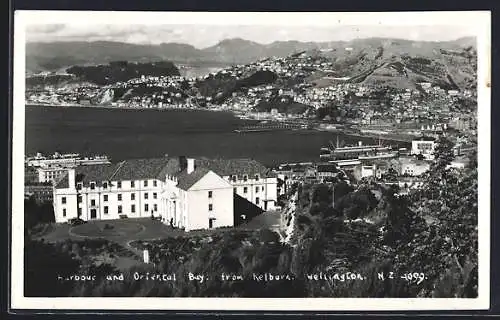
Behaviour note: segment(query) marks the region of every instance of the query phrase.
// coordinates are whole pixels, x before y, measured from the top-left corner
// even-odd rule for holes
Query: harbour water
[[[113,161],[130,158],[160,157],[166,154],[174,156],[178,155],[232,158],[253,158],[269,166],[285,162],[319,161],[320,147],[328,146],[339,135],[340,141],[349,144],[361,141],[367,144],[374,144],[376,139],[350,136],[339,133],[322,132],[315,130],[287,130],[239,133],[234,131],[240,127],[249,124],[248,120],[239,119],[229,112],[219,112],[196,110],[122,110],[115,109],[33,106],[26,106],[26,132],[25,153],[32,154],[39,152],[51,154],[57,151],[64,153],[78,153],[84,155],[107,154]]]

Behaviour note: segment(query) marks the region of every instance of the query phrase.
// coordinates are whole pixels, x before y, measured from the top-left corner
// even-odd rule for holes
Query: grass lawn
[[[112,221],[96,221],[77,226],[70,229],[69,232],[72,235],[91,238],[123,237],[132,237],[146,230],[146,228],[143,224],[139,223],[135,223],[131,221],[114,220]]]
[[[280,212],[265,212],[247,223],[235,228],[225,228],[205,230],[195,230],[188,232],[178,229],[174,229],[166,225],[159,221],[147,218],[109,220],[102,220],[90,221],[82,225],[74,226],[66,224],[54,224],[43,235],[34,237],[39,239],[43,238],[45,241],[52,242],[63,241],[69,239],[73,240],[92,239],[104,239],[112,241],[130,249],[129,243],[142,240],[156,240],[180,237],[197,237],[220,233],[237,229],[242,230],[255,230],[265,228],[269,228],[274,230],[278,229],[280,218]],[[107,224],[112,227],[104,228]]]

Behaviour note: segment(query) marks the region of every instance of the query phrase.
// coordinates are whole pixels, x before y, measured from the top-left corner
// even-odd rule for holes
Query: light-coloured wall
[[[264,201],[269,200],[267,210],[274,208],[277,197],[277,178],[260,178],[258,182],[253,179],[233,186],[229,181],[210,171],[187,191],[176,188],[177,181],[166,177],[165,181],[156,180],[156,185],[149,179],[146,187],[143,180],[136,180],[133,187],[130,181],[120,181],[122,186],[118,187],[118,181],[108,182],[108,186],[104,188],[101,181],[95,181],[95,187],[91,190],[89,182],[78,190],[74,187],[65,189],[54,189],[54,206],[56,218],[56,222],[65,222],[70,219],[78,216],[78,207],[81,211],[80,218],[84,220],[100,220],[119,219],[120,215],[126,215],[131,218],[149,217],[156,203],[157,209],[154,215],[164,217],[164,223],[169,224],[172,217],[176,226],[188,230],[209,228],[209,217],[217,218],[213,222],[213,228],[234,225],[234,200],[233,187],[240,188],[239,193],[243,196],[243,187],[249,188],[245,198],[254,203],[259,198],[259,205],[264,209]],[[93,208],[96,213],[95,218],[90,217]],[[62,197],[66,197],[66,204],[62,205]],[[131,212],[131,205],[135,205],[135,213]],[[208,198],[208,191],[212,191],[212,198]],[[81,195],[81,202],[77,202],[77,195]],[[122,205],[122,212],[118,212],[118,205]],[[209,204],[212,204],[212,213],[209,212]],[[66,209],[66,217],[63,216],[63,209]],[[147,192],[149,199],[144,199]],[[117,200],[120,193],[122,200]],[[257,185],[260,191],[254,190]],[[135,193],[135,199],[130,198]],[[145,210],[146,202],[149,207]],[[106,214],[105,207],[109,208]],[[95,201],[93,206],[91,200]],[[153,197],[156,192],[156,199]],[[107,201],[104,200],[107,194]]]
[[[361,176],[362,178],[366,177],[370,177],[375,175],[375,167],[373,166],[361,166]]]
[[[412,144],[411,154],[414,155],[422,154],[425,158],[425,159],[430,160],[434,159],[434,155],[435,143],[434,141],[426,141],[414,140],[413,139]]]
[[[147,186],[144,186],[144,180],[138,180],[134,181],[135,184],[133,188],[130,180],[121,181],[121,187],[118,187],[118,181],[112,181],[105,189],[100,181],[93,181],[97,184],[92,191],[89,184],[77,192],[82,196],[82,200],[78,205],[82,213],[81,218],[84,220],[92,220],[91,213],[92,208],[96,210],[96,219],[101,219],[105,220],[114,219],[119,219],[121,215],[125,215],[131,218],[150,217],[152,212],[157,216],[161,213],[161,196],[163,183],[158,180],[148,180]],[[132,205],[135,205],[135,212],[132,212]],[[105,207],[108,207],[108,214],[105,213]],[[118,206],[123,207],[120,214]],[[95,205],[92,207],[92,200],[95,200]],[[121,200],[118,200],[118,195],[121,195]],[[136,195],[132,201],[132,194]],[[144,204],[148,204],[147,211]],[[153,194],[156,193],[156,200]],[[104,200],[107,194],[107,201]],[[154,186],[154,181],[156,181],[156,186]],[[156,211],[154,210],[156,203]],[[147,194],[147,200],[145,194]]]
[[[68,189],[58,189],[58,193],[54,194],[53,205],[54,209],[55,221],[58,223],[66,222],[70,219],[78,217],[77,216],[76,197],[76,193],[74,189],[66,188]],[[62,198],[66,198],[66,204],[62,204]],[[66,214],[64,217],[64,208],[66,210]]]
[[[38,181],[41,182],[53,182],[57,181],[64,175],[65,175],[68,170],[69,169],[61,168],[51,168],[49,169],[45,168],[39,168],[37,169],[38,177]]]
[[[265,210],[270,210],[274,209],[277,201],[277,178],[265,178],[259,177],[258,181],[253,175],[248,177],[247,181],[244,181],[244,179],[238,179],[235,181],[228,176],[224,176],[224,180],[228,181],[235,189],[237,194],[242,197],[248,200],[248,201]],[[247,188],[247,192],[245,194],[245,187]],[[256,187],[260,190],[257,193]],[[257,198],[259,199],[259,203],[257,203]],[[267,208],[265,203],[267,202]]]
[[[205,229],[209,228],[209,219],[214,218],[212,227],[215,228],[225,226],[234,226],[234,217],[233,188],[231,184],[214,173],[210,171],[201,179],[190,188],[187,193],[187,202],[189,206],[187,209],[187,221],[186,230]],[[212,191],[212,197],[209,199],[209,191]],[[212,211],[209,210],[210,203],[212,206]]]

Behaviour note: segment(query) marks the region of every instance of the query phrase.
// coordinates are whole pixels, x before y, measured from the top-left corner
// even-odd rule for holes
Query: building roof
[[[75,178],[76,182],[81,182],[85,185],[92,181],[99,185],[103,181],[109,181],[111,176],[116,169],[116,164],[100,164],[102,165],[97,165],[81,166],[77,167],[75,172],[76,176]]]
[[[197,182],[205,176],[210,170],[206,168],[197,168],[193,171],[189,175],[186,170],[184,170],[177,175],[178,182],[177,187],[184,190],[188,190],[190,188]]]
[[[205,158],[201,159],[197,159],[194,164],[198,167],[202,167],[207,168],[213,171],[217,174],[221,176],[237,175],[240,176],[246,175],[251,176],[257,174],[267,176],[271,174],[270,170],[263,165],[257,161],[252,159],[208,159]]]
[[[318,164],[317,167],[317,171],[320,172],[333,172],[333,173],[337,172],[337,169],[335,164],[328,163],[326,164]]]
[[[432,142],[430,141],[434,142],[436,139],[432,137],[425,136],[421,136],[423,137],[420,137],[416,139],[412,140],[413,141],[425,141]]]
[[[132,159],[123,161],[113,164],[100,164],[76,167],[75,178],[77,182],[82,182],[85,186],[94,181],[98,186],[105,181],[141,180],[144,179],[163,179],[168,175],[177,177],[179,188],[187,190],[207,173],[212,171],[221,176],[236,175],[241,176],[245,174],[251,176],[257,174],[268,177],[275,176],[270,170],[255,160],[249,159],[195,159],[195,171],[188,175],[185,170],[181,172],[180,161],[178,157],[165,158],[137,159]],[[59,189],[69,187],[67,173],[56,183],[55,187]]]
[[[116,165],[115,172],[110,176],[108,180],[112,181],[131,180],[138,180],[147,178],[151,179],[160,178],[160,174],[165,171],[172,171],[167,173],[173,174],[179,171],[177,170],[164,170],[165,168],[174,169],[170,167],[172,166],[167,166],[172,159],[164,157],[162,158],[140,159],[134,159],[126,160],[121,162]]]

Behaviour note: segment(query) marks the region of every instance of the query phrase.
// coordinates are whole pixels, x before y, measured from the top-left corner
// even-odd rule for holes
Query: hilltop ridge
[[[164,43],[157,45],[134,44],[121,42],[105,41],[86,42],[82,41],[60,42],[32,42],[26,44],[26,67],[29,72],[54,71],[75,65],[88,64],[99,64],[122,60],[139,62],[168,60],[177,63],[238,64],[249,63],[259,59],[275,56],[287,56],[296,52],[313,50],[328,51],[337,55],[347,48],[352,47],[354,53],[364,50],[383,47],[386,55],[406,53],[412,55],[433,55],[435,47],[445,50],[460,50],[470,46],[475,47],[475,38],[468,37],[450,41],[436,42],[378,38],[356,39],[348,41],[314,42],[286,41],[276,41],[269,44],[263,44],[239,38],[227,39],[221,41],[213,46],[201,49],[188,44],[178,43]]]

